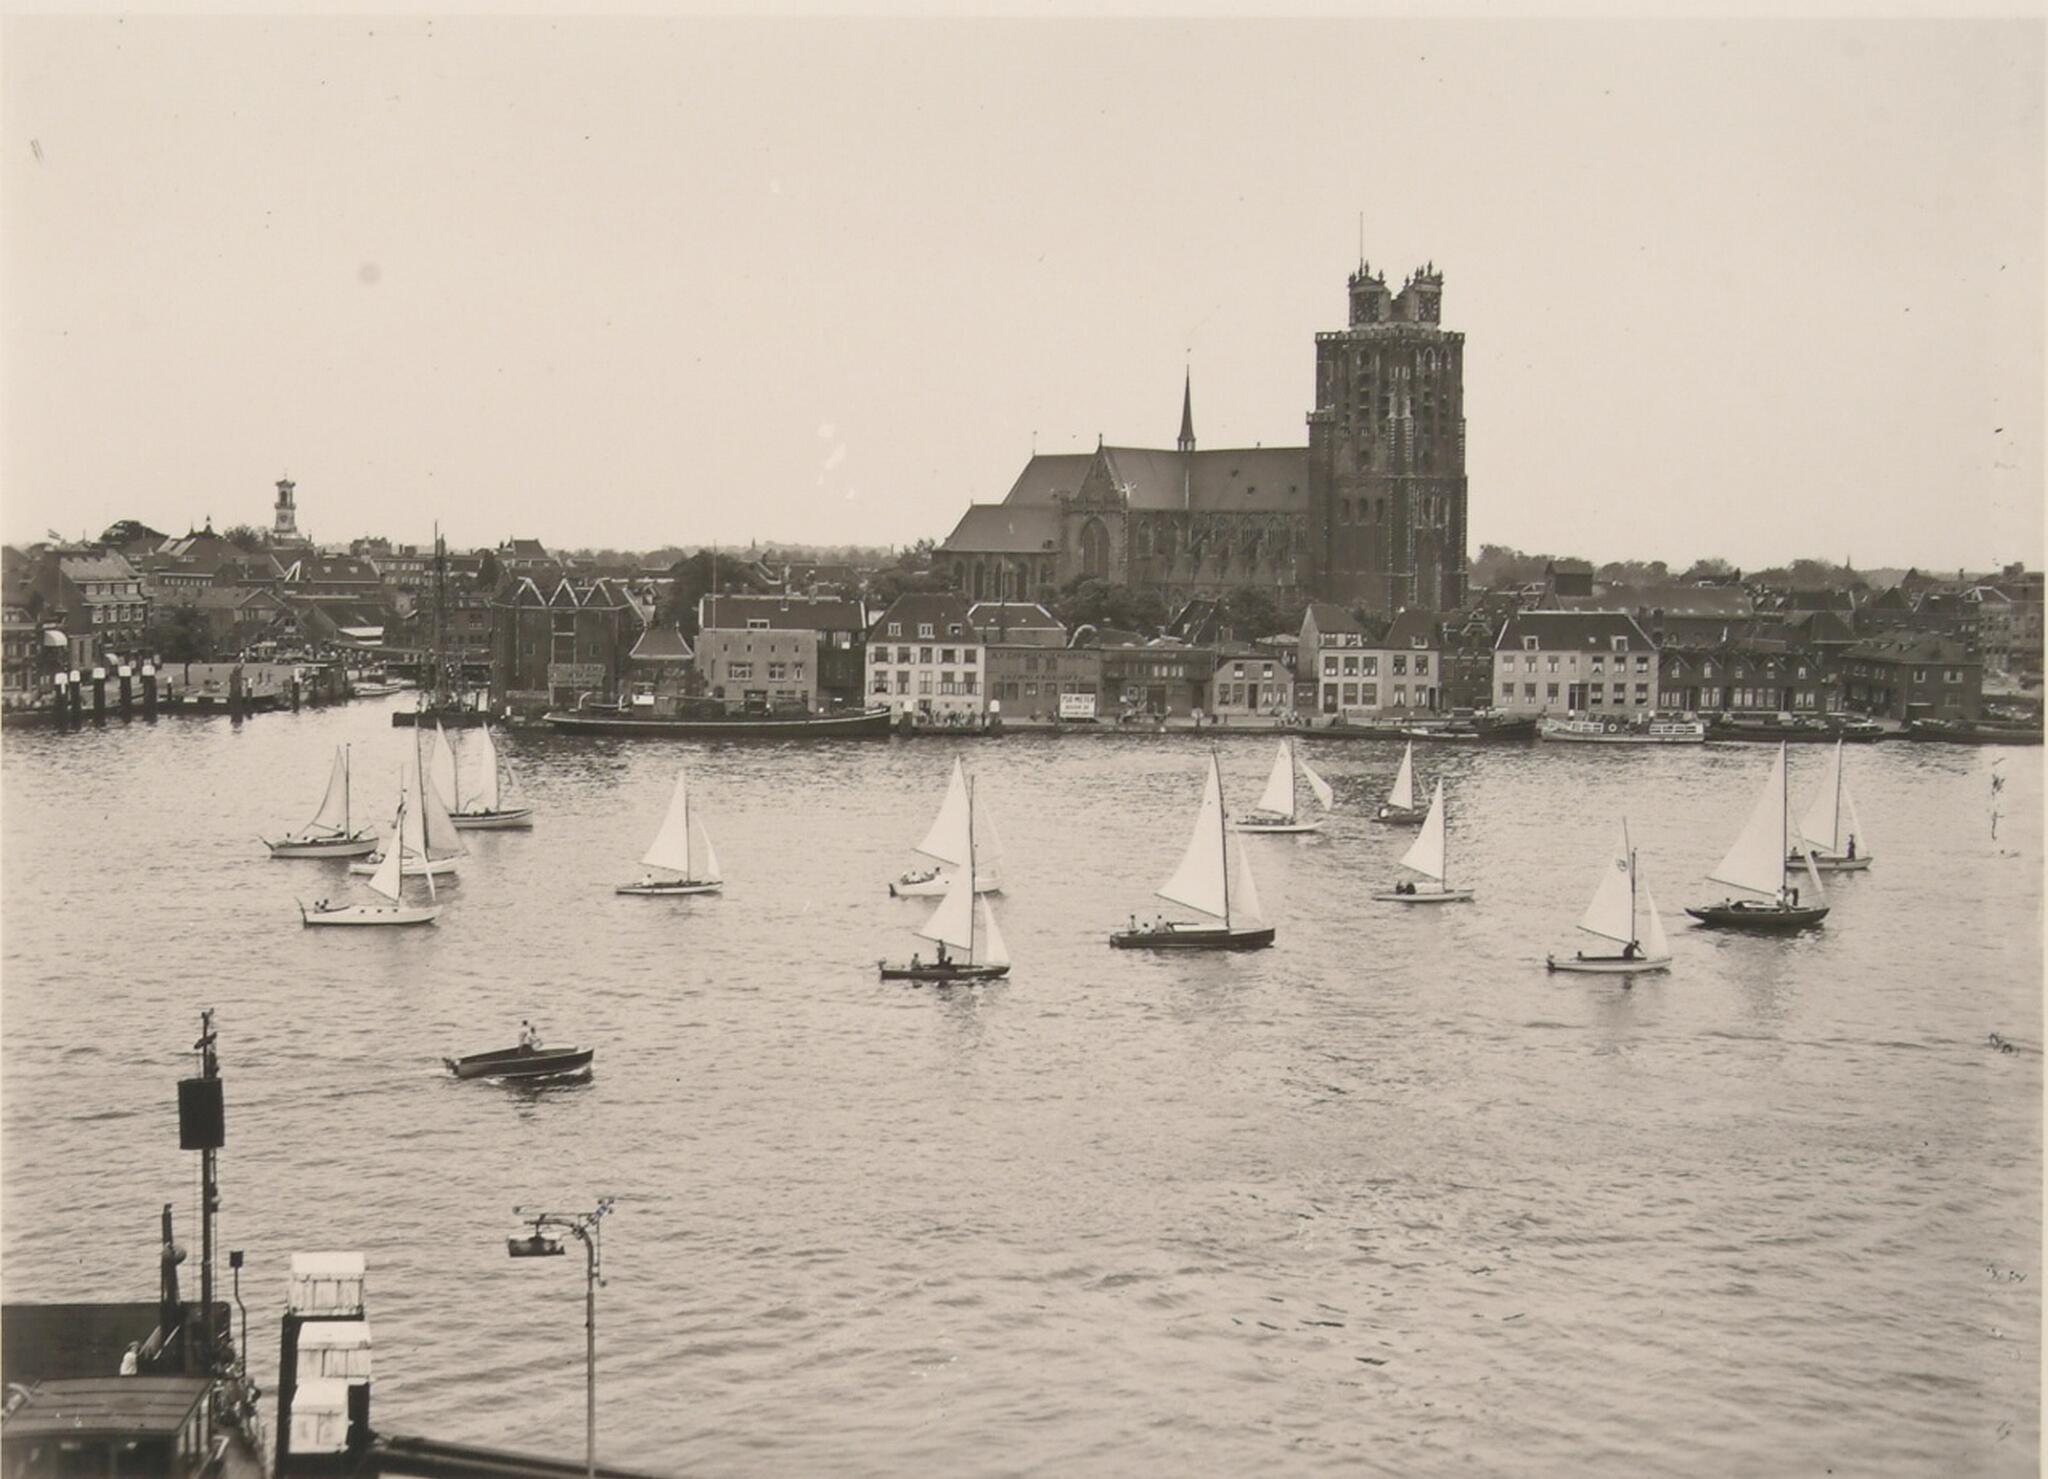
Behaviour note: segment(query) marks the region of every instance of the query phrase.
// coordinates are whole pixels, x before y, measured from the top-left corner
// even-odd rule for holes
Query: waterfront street
[[[1827,926],[1791,940],[1718,935],[1684,927],[1776,753],[1766,746],[1416,748],[1418,786],[1447,783],[1452,874],[1479,897],[1457,911],[1403,911],[1369,903],[1413,834],[1370,826],[1402,748],[1338,739],[1306,751],[1339,803],[1322,835],[1243,839],[1279,941],[1253,956],[1159,958],[1107,949],[1107,931],[1144,912],[1186,843],[1212,735],[739,746],[501,735],[533,831],[473,834],[437,926],[417,931],[304,931],[292,901],[349,892],[340,864],[271,862],[259,843],[312,815],[336,744],[351,743],[361,807],[386,818],[410,732],[389,725],[398,697],[303,713],[9,733],[0,760],[5,1022],[0,1099],[9,1177],[0,1242],[12,1286],[44,1299],[151,1296],[159,1202],[197,1235],[191,1158],[177,1151],[173,1091],[197,1009],[217,1008],[228,1109],[221,1238],[242,1250],[254,1373],[269,1389],[290,1253],[345,1248],[368,1256],[378,1427],[573,1455],[582,1441],[582,1281],[566,1268],[506,1259],[514,1203],[581,1207],[612,1194],[598,1312],[602,1457],[687,1474],[1337,1473],[2031,1475],[2040,1443],[2042,752],[1890,743],[1847,752],[1875,867],[1830,881]],[[930,903],[885,897],[937,807],[956,754],[1002,829],[1009,980],[979,990],[878,984],[873,962],[909,951]],[[1677,958],[1639,982],[1545,976],[1542,955],[1567,950],[1624,806]],[[722,897],[622,898],[683,763],[725,866]],[[529,1016],[551,1042],[598,1048],[589,1083],[537,1090],[450,1079],[440,1057],[506,1045]],[[1272,734],[1215,734],[1233,810],[1249,805],[1273,760]],[[1792,749],[1795,807],[1831,752]]]

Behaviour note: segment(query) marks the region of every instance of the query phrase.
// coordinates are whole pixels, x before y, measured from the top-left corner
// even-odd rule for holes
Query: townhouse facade
[[[867,628],[865,649],[866,697],[869,706],[887,706],[897,718],[925,724],[980,725],[986,718],[985,645],[970,620],[968,602],[954,592],[908,592],[901,595]]]
[[[1507,619],[1495,644],[1493,681],[1496,708],[1518,716],[1571,715],[1634,717],[1656,710],[1659,684],[1656,647],[1631,614],[1617,611],[1565,610],[1522,610]]]

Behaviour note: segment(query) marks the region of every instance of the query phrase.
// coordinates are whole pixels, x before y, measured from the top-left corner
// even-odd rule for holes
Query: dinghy
[[[529,829],[532,825],[533,812],[530,806],[505,806],[503,792],[508,772],[498,754],[489,725],[485,723],[479,731],[480,737],[473,747],[479,752],[468,770],[468,790],[463,787],[464,773],[456,756],[451,755],[451,764],[455,766],[456,807],[452,815],[453,826],[462,830]]]
[[[1334,795],[1327,782],[1304,761],[1298,761],[1293,738],[1283,738],[1264,791],[1252,810],[1232,821],[1233,829],[1245,833],[1297,834],[1320,831],[1322,821],[1303,819],[1296,809],[1296,767],[1325,813],[1333,807]]]
[[[978,897],[973,834],[972,781],[967,781],[969,833],[963,853],[965,864],[952,875],[945,895],[924,926],[915,933],[938,944],[938,959],[926,963],[915,955],[907,966],[878,962],[881,979],[939,983],[978,982],[1007,976],[1011,962],[987,897]],[[977,914],[982,926],[983,949],[978,959],[975,951]],[[947,947],[965,951],[965,960],[947,956]]]
[[[615,893],[644,896],[678,896],[710,893],[722,890],[722,875],[715,849],[699,818],[693,818],[686,772],[680,769],[665,820],[641,863],[648,871],[636,882],[616,887]]]
[[[337,905],[322,898],[310,908],[299,902],[303,926],[395,926],[433,923],[440,911],[438,904],[423,906],[404,904],[402,897],[402,849],[394,848],[388,852],[368,881],[369,890],[390,902],[383,904]],[[402,837],[408,825],[408,809],[402,788],[395,829]],[[434,896],[433,875],[426,874],[430,897]]]
[[[1787,863],[1798,864],[1810,851],[1812,864],[1820,873],[1869,870],[1874,857],[1843,772],[1844,753],[1842,743],[1839,739],[1822,782],[1797,827],[1803,846],[1788,854]]]
[[[888,885],[891,897],[936,897],[948,893],[952,872],[967,860],[970,835],[975,839],[974,869],[979,893],[999,893],[1002,887],[1000,842],[985,804],[976,815],[961,760],[957,760],[939,815],[915,850],[935,860],[935,867],[906,872]]]
[[[407,829],[394,825],[404,877],[445,876],[455,873],[459,858],[468,852],[452,825],[437,788],[427,778],[416,747],[413,770],[418,798],[417,809],[403,807],[406,781],[401,775],[401,813]],[[385,853],[377,852],[366,862],[351,864],[350,871],[355,874],[372,874],[383,864]]]
[[[1158,950],[1187,949],[1243,951],[1272,945],[1276,929],[1261,920],[1262,911],[1248,861],[1242,848],[1230,849],[1219,762],[1214,750],[1190,843],[1176,871],[1157,891],[1159,896],[1220,922],[1216,925],[1158,918],[1142,926],[1133,915],[1130,927],[1109,936],[1113,948]]]
[[[1618,851],[1603,870],[1594,896],[1577,928],[1623,946],[1619,955],[1588,955],[1581,951],[1570,957],[1547,956],[1546,965],[1552,971],[1605,974],[1633,974],[1667,969],[1671,961],[1668,944],[1654,900],[1646,884],[1639,885],[1647,910],[1647,920],[1639,920],[1638,897],[1640,870],[1624,818]]]
[[[1399,866],[1420,874],[1435,885],[1430,887],[1410,882],[1399,883],[1372,896],[1375,900],[1412,904],[1423,904],[1472,901],[1475,892],[1469,888],[1452,888],[1447,883],[1447,833],[1443,783],[1439,779],[1419,835],[1400,861]]]
[[[1719,904],[1686,909],[1689,915],[1706,925],[1762,932],[1791,932],[1819,924],[1830,911],[1826,902],[1801,904],[1799,890],[1789,885],[1787,859],[1790,846],[1786,781],[1786,746],[1782,743],[1772,771],[1734,845],[1709,877],[1730,887],[1766,897],[1762,899],[1731,898]],[[1826,898],[1809,853],[1804,860],[1815,900]]]
[[[1426,811],[1416,806],[1414,792],[1413,757],[1413,744],[1411,740],[1405,747],[1394,785],[1385,804],[1381,806],[1373,821],[1389,825],[1418,825],[1425,819]]]
[[[358,858],[376,852],[378,839],[372,828],[356,829],[352,823],[352,798],[349,746],[337,747],[329,782],[318,813],[305,827],[274,842],[263,838],[272,858]]]

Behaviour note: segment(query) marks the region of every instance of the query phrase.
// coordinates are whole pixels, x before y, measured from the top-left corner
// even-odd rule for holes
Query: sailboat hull
[[[617,887],[614,892],[621,895],[646,896],[683,896],[715,893],[722,890],[722,882],[652,881],[642,881]]]
[[[484,830],[529,829],[534,825],[532,808],[513,808],[504,810],[452,814],[452,824],[459,830]]]
[[[401,877],[445,877],[455,873],[457,860],[452,857],[425,862],[411,859],[402,862]],[[349,871],[352,875],[373,875],[381,863],[381,858],[373,856],[369,861],[351,864]]]
[[[880,979],[884,981],[901,980],[938,984],[987,981],[1007,976],[1011,966],[989,964],[967,965],[950,964],[943,966],[929,963],[912,966],[879,963]]]
[[[1427,818],[1427,809],[1407,809],[1388,807],[1384,807],[1371,819],[1376,823],[1389,826],[1420,827]]]
[[[309,910],[301,903],[302,924],[308,927],[321,926],[363,927],[420,925],[433,923],[440,911],[439,906],[359,905]]]
[[[380,844],[376,835],[358,835],[351,837],[308,839],[286,839],[275,842],[264,839],[271,857],[277,859],[349,859],[363,857],[375,852]]]
[[[1269,947],[1274,943],[1276,931],[1271,925],[1258,928],[1226,928],[1170,923],[1161,928],[1117,931],[1110,936],[1111,947],[1119,949],[1246,951]]]
[[[1293,835],[1319,832],[1323,825],[1320,821],[1298,822],[1264,821],[1240,818],[1232,821],[1231,826],[1233,831],[1243,834]]]
[[[1546,968],[1553,972],[1622,975],[1646,973],[1667,970],[1671,963],[1671,956],[1652,958],[1638,957],[1626,959],[1620,956],[1590,957],[1577,955],[1570,957],[1546,957]]]
[[[1858,872],[1868,870],[1874,861],[1874,855],[1865,854],[1852,858],[1846,856],[1817,853],[1814,857],[1815,870],[1822,873]],[[1787,857],[1788,865],[1797,867],[1807,860],[1802,855],[1794,854]]]
[[[1790,933],[1820,924],[1831,910],[1828,906],[1785,906],[1747,901],[1731,901],[1726,903],[1699,908],[1687,908],[1686,913],[1707,926],[1765,933]]]
[[[1430,904],[1473,901],[1476,892],[1470,888],[1448,889],[1418,889],[1413,892],[1398,892],[1391,889],[1374,893],[1372,897],[1375,901],[1393,902],[1405,904]]]
[[[942,897],[950,888],[950,875],[941,875],[929,878],[916,878],[907,874],[887,885],[890,896],[899,898]],[[1000,879],[985,880],[977,877],[974,891],[978,895],[1000,894],[1002,887]]]

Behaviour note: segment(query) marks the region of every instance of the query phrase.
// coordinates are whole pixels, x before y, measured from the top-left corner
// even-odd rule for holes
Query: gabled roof
[[[1746,617],[1754,610],[1754,603],[1748,592],[1738,587],[1709,587],[1675,583],[1654,585],[1615,585],[1607,588],[1596,609],[1619,609],[1645,613],[1661,611],[1664,617]],[[1589,598],[1566,598],[1579,603]]]
[[[1059,511],[1046,504],[971,504],[939,549],[955,553],[1034,553],[1057,548],[1060,529]]]
[[[1847,655],[1852,659],[1898,662],[1960,665],[1973,664],[1978,661],[1961,642],[1937,634],[1918,632],[1905,632],[1865,641],[1850,649]]]
[[[861,601],[829,597],[730,594],[706,595],[700,603],[700,629],[743,630],[752,622],[766,622],[769,630],[805,630],[825,632],[860,632],[866,630],[866,613]]]
[[[1342,633],[1363,634],[1363,628],[1356,618],[1342,606],[1328,601],[1314,600],[1309,603],[1304,614],[1304,629],[1312,619],[1319,634]]]
[[[1033,454],[1004,500],[1008,506],[1038,505],[1052,506],[1057,493],[1075,493],[1093,461],[1093,453],[1070,454]]]
[[[1800,640],[1809,644],[1849,643],[1855,640],[1855,631],[1840,613],[1822,610],[1801,612],[1789,616],[1784,623],[1785,630]]]
[[[1306,512],[1308,508],[1307,448],[1303,447],[1206,450],[1189,454],[1167,449],[1105,447],[1101,453],[1113,482],[1127,493],[1132,510],[1173,511],[1185,508],[1213,512]]]
[[[1040,603],[983,601],[974,603],[969,609],[969,620],[975,627],[1032,630],[1043,629],[1065,632],[1065,626]]]
[[[692,649],[679,630],[671,626],[657,624],[646,629],[630,652],[629,659],[634,661],[687,662],[693,659]]]
[[[98,582],[138,579],[137,572],[123,556],[113,553],[94,555],[59,555],[58,566],[65,577],[75,582],[93,581]]]
[[[299,556],[284,570],[284,578],[288,583],[379,584],[382,580],[373,564],[362,558],[346,555],[330,555],[313,552]]]
[[[1396,616],[1381,646],[1386,649],[1435,648],[1438,644],[1439,618],[1435,612],[1419,609],[1405,609]]]
[[[1536,638],[1538,651],[1609,651],[1614,638],[1626,638],[1631,652],[1651,652],[1656,647],[1631,614],[1615,611],[1563,610],[1524,611],[1516,613],[1505,623],[1495,645],[1497,651],[1523,649],[1526,638]]]
[[[902,635],[890,640],[916,639],[918,625],[929,624],[934,628],[935,639],[976,640],[966,600],[954,591],[905,592],[869,624],[868,633],[871,640],[879,633],[885,634],[890,623],[900,624]]]

